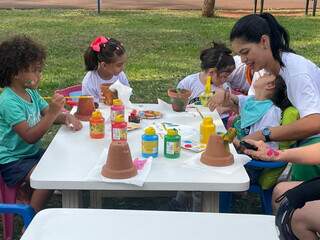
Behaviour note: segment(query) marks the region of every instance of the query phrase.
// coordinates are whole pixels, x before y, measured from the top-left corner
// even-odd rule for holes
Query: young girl
[[[276,77],[271,74],[266,74],[254,82],[253,87],[255,91],[255,96],[241,96],[231,95],[227,91],[224,100],[226,105],[235,104],[239,109],[240,117],[234,124],[234,126],[237,130],[237,136],[239,140],[236,139],[233,143],[239,148],[239,141],[244,137],[255,132],[260,131],[264,129],[292,123],[298,119],[299,117],[298,111],[293,107],[286,94],[286,86],[284,81],[280,75]],[[273,186],[276,182],[283,169],[282,168],[271,170],[260,168],[246,168],[250,177],[250,181],[255,183],[258,181],[263,189],[268,189]],[[271,141],[267,143],[271,148],[276,149],[280,148],[281,149],[289,148],[295,142],[282,142],[280,143]],[[270,89],[266,88],[266,82],[274,81],[275,87]],[[219,97],[220,91],[216,97]]]
[[[85,65],[87,72],[82,82],[82,95],[90,95],[94,97],[95,103],[102,99],[100,86],[103,84],[111,85],[113,83],[118,80],[123,84],[129,86],[128,80],[124,72],[124,66],[127,60],[127,55],[124,48],[123,44],[115,39],[102,36],[95,38],[86,51],[84,57]]]
[[[25,181],[29,183],[31,174],[34,168],[39,161],[44,152],[39,146],[39,139],[46,133],[53,123],[64,123],[68,126],[73,126],[74,130],[79,130],[82,126],[80,122],[74,117],[67,113],[61,113],[65,101],[63,95],[55,94],[49,104],[41,97],[36,89],[39,84],[46,55],[44,48],[27,37],[19,37],[19,36],[0,43],[0,87],[4,88],[0,96],[0,171],[3,179],[10,188],[21,184]],[[35,211],[41,210],[50,194],[49,190],[34,190],[32,194],[30,203]]]
[[[211,89],[213,92],[217,88],[222,88],[227,89],[229,86],[233,89],[239,89],[244,92],[247,92],[249,88],[249,85],[246,81],[246,66],[240,62],[242,61],[238,56],[234,57],[231,54],[231,50],[227,48],[222,44],[218,44],[213,41],[213,46],[209,48],[203,50],[200,55],[201,67],[202,71],[188,76],[186,77],[178,83],[177,88],[189,89],[192,93],[189,99],[189,103],[194,103],[200,101],[199,96],[203,93],[206,82],[207,77],[210,76],[212,77]]]

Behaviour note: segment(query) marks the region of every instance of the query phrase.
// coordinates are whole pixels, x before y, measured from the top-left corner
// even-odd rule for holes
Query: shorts
[[[30,156],[11,162],[4,164],[0,164],[0,169],[1,175],[4,181],[7,185],[9,187],[14,187],[18,184],[21,184],[24,180],[25,178],[33,168],[39,162],[45,151],[45,150],[41,149],[34,155]]]

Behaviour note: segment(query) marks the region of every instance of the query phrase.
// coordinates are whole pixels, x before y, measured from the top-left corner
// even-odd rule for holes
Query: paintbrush
[[[63,98],[68,99],[73,99],[88,98],[93,98],[93,96],[66,96]],[[52,99],[52,97],[50,96],[47,96],[42,98],[46,99]]]
[[[205,117],[203,115],[197,107],[195,107],[196,110],[199,114],[202,119]]]

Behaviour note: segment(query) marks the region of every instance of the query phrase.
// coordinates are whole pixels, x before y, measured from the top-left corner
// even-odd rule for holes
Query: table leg
[[[79,208],[81,203],[80,198],[80,191],[76,190],[62,190],[62,207],[65,208]]]
[[[98,191],[90,191],[90,208],[95,208],[102,209],[102,200],[104,196],[104,192],[102,191],[96,190]]]
[[[219,192],[203,192],[203,197],[202,208],[203,212],[219,212]]]

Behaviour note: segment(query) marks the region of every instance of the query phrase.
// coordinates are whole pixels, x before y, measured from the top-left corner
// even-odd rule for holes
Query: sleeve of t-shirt
[[[236,67],[234,71],[230,74],[227,80],[229,82],[232,89],[237,89],[248,91],[250,86],[249,85],[246,80],[246,66],[245,64],[241,62],[241,60],[240,56],[234,56],[235,66]]]
[[[185,83],[186,82],[185,79],[183,79],[178,83],[177,88],[182,89],[188,89],[188,88]]]
[[[12,127],[24,121],[27,121],[27,119],[26,115],[22,106],[21,106],[16,102],[12,100],[8,100],[3,103],[0,109],[1,118],[11,127]]]
[[[122,84],[130,87],[130,85],[126,75],[124,72],[121,72],[119,76],[119,80]]]
[[[288,97],[291,102],[298,110],[301,118],[313,114],[320,113],[320,95],[318,90],[317,92],[317,88],[311,78],[308,74],[298,74],[291,77],[291,80],[287,81],[287,89]],[[315,80],[320,80],[319,78]]]
[[[99,102],[100,94],[100,89],[96,89],[93,83],[91,82],[90,84],[90,80],[92,79],[88,79],[88,73],[87,73],[82,82],[82,95],[86,95],[93,96],[95,102]]]

